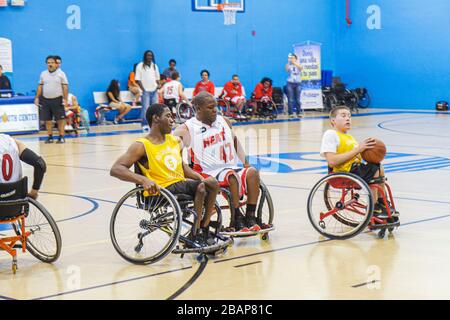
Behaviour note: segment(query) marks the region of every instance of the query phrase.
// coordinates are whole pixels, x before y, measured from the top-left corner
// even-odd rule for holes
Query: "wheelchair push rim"
[[[160,194],[156,196],[143,197],[143,187],[137,187],[126,194],[122,197],[115,207],[111,218],[110,227],[110,235],[114,247],[121,257],[130,262],[137,264],[149,264],[157,262],[167,256],[173,249],[177,243],[180,235],[182,214],[179,204],[173,195],[168,191],[164,189],[160,189]]]
[[[331,239],[347,239],[352,237],[363,231],[369,225],[373,211],[373,197],[370,188],[366,182],[359,177],[355,175],[347,173],[336,173],[324,177],[314,186],[309,195],[307,205],[307,210],[309,219],[312,225],[320,234]]]
[[[26,247],[28,252],[41,261],[47,263],[51,263],[57,260],[61,254],[62,241],[60,232],[54,219],[42,204],[31,198],[29,198],[26,207],[27,212],[25,222],[25,233],[29,235],[26,240]],[[17,235],[21,235],[21,224],[20,220],[12,224],[12,226],[16,234]]]

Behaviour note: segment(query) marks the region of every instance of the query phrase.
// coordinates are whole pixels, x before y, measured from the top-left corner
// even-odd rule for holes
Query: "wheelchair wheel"
[[[186,238],[190,233],[194,224],[195,224],[196,214],[194,210],[193,201],[190,205],[182,209],[182,221],[181,230],[180,234]],[[211,217],[210,224],[210,231],[217,235],[218,235],[221,230],[222,222],[222,217],[220,205],[216,201],[215,208],[215,214]]]
[[[322,235],[331,239],[347,239],[352,237],[363,231],[369,225],[373,211],[373,198],[370,188],[365,181],[355,175],[346,173],[337,173],[328,175],[321,179],[313,188],[309,194],[307,208],[309,220],[315,229]]]
[[[360,96],[359,95],[358,103],[358,107],[361,108],[368,108],[370,106],[371,100],[370,96],[367,91],[365,93]]]
[[[159,195],[144,197],[142,187],[138,187],[125,194],[115,207],[111,218],[110,227],[110,234],[113,245],[117,252],[127,261],[137,264],[149,264],[154,263],[162,259],[170,253],[177,244],[181,229],[182,213],[179,205],[176,199],[169,191],[162,189]]]
[[[54,219],[42,204],[33,199],[29,198],[28,204],[26,207],[28,214],[25,221],[25,232],[31,232],[31,235],[27,239],[27,251],[42,262],[49,263],[56,261],[59,257],[61,252],[62,242],[60,232]],[[21,223],[19,222],[12,224],[14,230],[17,235],[21,235]]]
[[[184,122],[195,116],[195,113],[194,108],[190,106],[186,103],[181,103],[177,105],[176,111],[178,119],[182,122]]]
[[[273,225],[274,212],[274,208],[272,199],[267,187],[266,186],[263,181],[260,181],[260,194],[258,202],[257,211],[257,219],[259,223],[265,223],[269,225]]]

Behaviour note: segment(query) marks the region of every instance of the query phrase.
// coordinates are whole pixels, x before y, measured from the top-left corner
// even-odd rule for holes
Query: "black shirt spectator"
[[[3,75],[3,70],[1,64],[0,67],[0,90],[11,89],[11,86],[9,78],[7,76]]]

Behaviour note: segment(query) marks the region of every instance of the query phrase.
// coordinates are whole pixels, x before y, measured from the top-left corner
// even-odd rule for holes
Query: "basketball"
[[[384,158],[386,154],[386,147],[384,143],[381,140],[375,139],[376,143],[373,149],[368,149],[362,152],[362,158],[369,163],[379,164]]]

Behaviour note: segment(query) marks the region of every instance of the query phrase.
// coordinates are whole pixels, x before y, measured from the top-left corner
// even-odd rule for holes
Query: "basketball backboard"
[[[221,4],[235,4],[237,7],[237,12],[244,12],[245,10],[245,0],[192,0],[192,10],[195,11],[218,12],[218,5]]]

